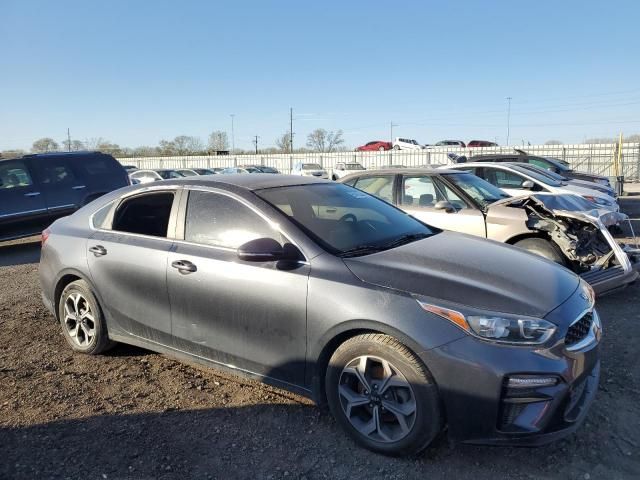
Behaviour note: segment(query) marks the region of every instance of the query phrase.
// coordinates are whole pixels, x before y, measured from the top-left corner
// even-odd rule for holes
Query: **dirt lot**
[[[538,449],[454,446],[441,441],[416,459],[390,459],[358,448],[338,428],[330,416],[319,411],[306,399],[263,385],[178,362],[141,349],[119,346],[104,356],[90,357],[70,353],[56,323],[40,302],[37,278],[38,244],[30,240],[0,247],[0,478],[77,478],[81,479],[156,478],[344,478],[355,479],[390,478],[523,479],[528,478],[615,479],[640,477],[640,284],[598,301],[605,329],[602,347],[603,368],[600,390],[584,426],[568,439]]]

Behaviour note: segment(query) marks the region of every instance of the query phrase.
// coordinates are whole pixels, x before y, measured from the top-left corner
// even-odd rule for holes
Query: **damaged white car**
[[[637,279],[640,262],[640,251],[634,238],[635,247],[618,243],[609,231],[610,227],[629,221],[627,215],[609,210],[594,210],[592,203],[576,195],[540,193],[511,197],[503,191],[480,178],[467,172],[452,170],[408,169],[396,169],[381,171],[368,171],[353,174],[338,180],[388,201],[428,224],[439,228],[471,234],[510,244],[547,258],[572,270],[591,284],[598,295],[624,287]]]

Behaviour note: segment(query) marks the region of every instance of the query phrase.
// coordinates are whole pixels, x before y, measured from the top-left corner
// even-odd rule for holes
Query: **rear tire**
[[[378,150],[381,151],[385,151],[385,148],[383,147],[379,147]]]
[[[395,456],[416,454],[426,448],[440,432],[443,422],[436,385],[420,360],[406,347],[390,336],[382,334],[363,334],[349,339],[339,346],[330,359],[325,379],[328,405],[333,415],[344,430],[360,445],[375,452]]]
[[[557,246],[548,240],[540,238],[526,238],[515,243],[514,246],[518,247],[545,258],[561,265],[565,266],[566,263],[565,258]]]
[[[109,340],[106,324],[100,307],[88,284],[83,280],[77,280],[66,286],[61,295],[58,304],[58,315],[62,328],[64,336],[70,346],[74,351],[91,355],[96,355],[113,347],[115,343]]]

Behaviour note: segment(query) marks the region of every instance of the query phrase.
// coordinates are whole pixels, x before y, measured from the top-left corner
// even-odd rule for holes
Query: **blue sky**
[[[640,132],[640,37],[638,33],[640,2],[550,1],[386,1],[124,1],[66,1],[0,0],[0,149],[29,148],[33,140],[48,135],[61,142],[68,126],[75,139],[102,137],[123,146],[153,145],[181,134],[205,137],[213,130],[230,130],[230,114],[235,114],[236,148],[250,148],[252,135],[260,135],[260,146],[272,146],[276,137],[289,129],[289,107],[294,107],[295,144],[300,146],[313,128],[344,129],[347,146],[389,137],[389,122],[394,120],[396,134],[431,143],[446,138],[506,141],[507,96],[512,96],[511,143],[536,143],[556,138],[570,144],[588,137]]]

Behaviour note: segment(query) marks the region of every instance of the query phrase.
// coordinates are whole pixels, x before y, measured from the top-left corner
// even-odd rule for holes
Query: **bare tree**
[[[276,139],[275,144],[279,151],[283,153],[291,153],[291,141],[290,133],[285,133]]]
[[[553,140],[553,139],[545,142],[545,145],[560,145],[564,144],[562,142],[558,140]]]
[[[51,138],[47,137],[39,139],[33,142],[31,150],[35,153],[41,153],[55,151],[59,150],[59,146],[57,142]]]
[[[176,137],[173,141],[174,148],[177,155],[190,155],[201,152],[203,148],[202,142],[197,137],[182,135]]]
[[[73,151],[80,151],[86,149],[86,148],[85,144],[81,141],[77,140],[72,140],[71,142],[71,146],[70,150]]]
[[[25,151],[21,149],[12,149],[8,150],[5,150],[1,152],[0,153],[0,158],[5,159],[10,158],[14,158],[19,157],[25,155]]]
[[[314,151],[319,152],[334,152],[340,145],[344,143],[343,134],[342,130],[328,132],[324,129],[319,128],[315,130],[308,135],[306,145]]]
[[[223,151],[229,151],[229,143],[227,133],[223,131],[213,131],[209,136],[208,144],[210,152]]]

